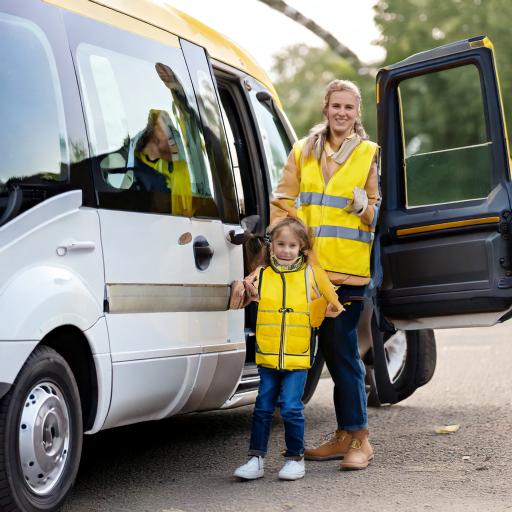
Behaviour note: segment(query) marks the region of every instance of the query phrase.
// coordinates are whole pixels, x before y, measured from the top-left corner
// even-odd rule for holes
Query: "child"
[[[311,327],[320,325],[318,320],[311,321],[311,300],[314,295],[326,306],[328,302],[331,316],[337,316],[343,309],[332,286],[323,270],[307,262],[311,245],[305,225],[298,219],[287,217],[274,225],[268,233],[270,241],[266,248],[266,266],[258,268],[244,280],[243,284],[239,281],[234,283],[231,303],[231,307],[240,307],[253,300],[259,301],[256,329],[256,363],[259,368],[260,383],[253,415],[249,454],[249,461],[235,470],[234,476],[247,480],[262,478],[264,473],[263,462],[267,447],[274,411],[278,404],[284,422],[286,449],[286,463],[279,473],[279,478],[285,480],[297,480],[305,475],[304,457],[304,421],[302,397],[307,376],[307,371],[311,364]]]

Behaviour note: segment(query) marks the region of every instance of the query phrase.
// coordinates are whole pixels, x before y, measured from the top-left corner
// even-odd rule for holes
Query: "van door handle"
[[[194,240],[193,249],[196,267],[200,270],[206,270],[209,266],[212,258],[214,254],[214,249],[210,245],[208,241],[205,237],[201,236],[197,236]]]
[[[91,241],[81,241],[71,240],[62,243],[58,246],[56,251],[59,256],[62,256],[66,255],[68,251],[90,251],[95,250],[96,246],[95,242]]]

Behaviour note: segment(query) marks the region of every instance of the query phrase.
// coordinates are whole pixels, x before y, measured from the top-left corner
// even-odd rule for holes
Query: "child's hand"
[[[330,318],[334,318],[336,317],[344,311],[344,308],[340,303],[336,304],[329,303],[327,307],[327,308],[325,316]]]
[[[258,276],[256,275],[254,276],[250,275],[243,280],[243,284],[245,289],[245,296],[247,303],[253,300],[258,300]]]
[[[242,280],[236,280],[231,283],[231,288],[229,305],[229,309],[240,309],[244,307],[245,291],[244,284]]]

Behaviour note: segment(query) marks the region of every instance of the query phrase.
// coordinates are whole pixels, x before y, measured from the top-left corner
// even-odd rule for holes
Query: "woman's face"
[[[170,131],[168,127],[164,121],[159,117],[154,127],[154,142],[160,154],[160,158],[169,161],[177,154],[177,147],[174,141],[170,136]]]
[[[327,118],[331,132],[337,137],[348,136],[353,130],[356,119],[358,115],[359,103],[358,99],[352,92],[346,91],[335,91],[330,95],[329,102],[327,106],[325,114]]]
[[[291,264],[299,257],[300,249],[300,242],[294,232],[287,226],[285,226],[275,235],[273,236],[272,245],[272,251],[279,264],[286,266]]]

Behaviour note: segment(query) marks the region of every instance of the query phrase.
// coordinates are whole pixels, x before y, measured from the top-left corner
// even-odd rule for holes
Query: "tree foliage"
[[[327,48],[316,48],[298,44],[289,47],[274,57],[273,73],[276,78],[274,82],[285,109],[299,137],[305,136],[311,127],[323,120],[322,111],[324,91],[328,83],[336,78],[341,78],[355,81],[361,87],[363,99],[363,123],[371,138],[375,139],[376,133],[375,98],[375,90],[374,79],[368,73],[362,74],[338,54]]]
[[[470,38],[479,35],[487,35],[494,43],[509,133],[511,133],[512,113],[512,102],[508,94],[512,86],[512,54],[510,50],[510,21],[512,17],[512,3],[501,0],[445,0],[441,3],[437,0],[378,0],[375,7],[375,20],[382,34],[379,42],[386,50],[386,64],[397,62],[415,53],[448,43]],[[463,94],[464,84],[459,83],[460,90]]]

